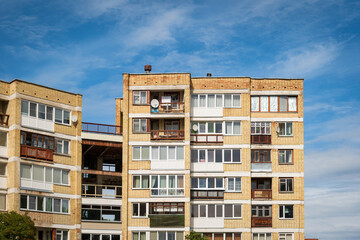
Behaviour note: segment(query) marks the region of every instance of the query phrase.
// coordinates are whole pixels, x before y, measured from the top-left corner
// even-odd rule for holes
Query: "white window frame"
[[[223,210],[224,212],[224,219],[241,219],[242,217],[242,204],[224,204]],[[232,216],[230,217],[226,217],[225,214],[226,211],[225,210],[226,205],[230,206],[229,205],[232,207]],[[240,210],[241,216],[239,217],[235,217],[235,206],[240,206]]]
[[[278,151],[278,155],[279,165],[293,165],[294,163],[293,164],[294,154],[293,156],[294,152],[292,149],[279,149]],[[280,162],[280,155],[284,155],[284,158],[285,162]],[[287,159],[288,154],[286,153],[291,152],[291,158],[289,162],[289,159]]]
[[[286,204],[288,205],[279,205],[279,219],[284,219],[289,220],[294,219],[294,209],[294,205]],[[285,210],[287,207],[291,207],[292,209],[292,215],[293,217],[291,218],[286,218],[285,214]],[[282,210],[283,216],[281,216],[281,208]]]
[[[56,240],[62,240],[63,240],[66,233],[66,238],[64,238],[68,240],[69,238],[68,233],[70,232],[67,230],[56,230]],[[57,234],[60,234],[61,238],[59,239],[58,238],[59,235]]]
[[[147,105],[148,100],[147,102],[147,100],[149,96],[148,97],[148,93],[147,91],[133,91],[133,105]],[[145,103],[142,102],[141,97],[141,93],[144,93],[145,92]],[[139,99],[139,100],[137,103],[135,100],[135,95],[138,95]]]
[[[184,233],[181,231],[173,230],[175,231],[156,231],[157,235],[157,238],[155,239],[159,240],[159,233],[161,232],[165,232],[165,236],[166,236],[165,240],[168,240],[169,236],[168,238],[169,233],[174,233],[175,239],[176,240],[184,240],[182,239],[177,239],[177,232],[179,232],[183,233],[183,237],[184,237]],[[150,231],[150,235],[151,237],[151,233]]]
[[[251,135],[271,135],[271,122],[251,122],[251,131]],[[264,128],[264,132],[260,129],[262,129],[262,127]],[[252,129],[254,129],[254,133],[252,130]],[[259,129],[259,132],[256,130]],[[262,126],[263,124],[264,126]]]
[[[238,149],[191,149],[191,151],[197,151],[197,160],[195,161],[194,162],[192,158],[191,160],[191,163],[227,163],[240,164],[241,162],[241,150],[240,148]],[[208,159],[209,150],[215,151],[214,152],[214,160],[213,162],[209,162]],[[230,161],[225,161],[225,150],[230,150],[231,152],[231,157]],[[216,161],[216,151],[222,151],[222,157],[221,162]],[[240,161],[234,161],[234,151],[239,151],[240,153]],[[205,151],[205,161],[200,161],[200,151]]]
[[[141,234],[145,234],[145,240],[146,238],[146,234],[147,236],[146,232],[132,231],[131,234],[132,232],[131,239],[132,240],[134,240],[134,234],[137,234],[137,240],[141,240]]]
[[[203,218],[201,219],[208,218],[225,218],[224,215],[224,204],[217,204],[213,203],[215,204],[191,204],[191,212],[190,214],[191,218]],[[209,205],[214,205],[215,208],[214,213],[214,217],[209,217]],[[201,217],[200,214],[200,206],[205,206],[205,217]],[[216,206],[221,206],[221,217],[218,217],[218,207]],[[195,208],[197,208],[197,216],[192,217],[194,209]]]
[[[71,151],[70,148],[71,142],[68,140],[66,140],[57,138],[55,139],[56,141],[56,151],[54,153],[58,154],[62,154],[67,155],[69,156]],[[65,144],[67,141],[68,149],[66,153],[65,151]],[[61,142],[61,146],[60,153],[58,147],[58,142]]]
[[[253,216],[252,212],[254,207],[255,209],[256,207],[256,215],[255,217],[270,217],[268,218],[272,217],[273,213],[272,215],[272,205],[252,205],[251,208],[251,216]],[[269,216],[265,216],[265,213],[267,207],[269,211],[270,216],[269,214]],[[260,215],[258,213],[261,211],[263,213],[262,216],[258,216]]]
[[[133,119],[132,124],[133,122],[133,133],[148,133],[149,131],[148,126],[147,122],[148,124],[148,119],[144,119],[138,118],[137,119]],[[144,131],[142,131],[142,127],[141,129],[142,123],[145,121],[146,130]],[[135,129],[135,122],[138,121],[139,127],[138,129]]]
[[[150,147],[148,146],[132,146],[132,160],[135,161],[147,161],[151,160],[151,154]],[[143,155],[143,150],[144,148],[148,148],[149,156],[148,158],[144,159],[142,159]],[[135,159],[134,156],[135,149],[139,149],[140,151],[140,159]]]
[[[184,196],[185,192],[185,176],[183,175],[150,175],[149,182],[150,192],[150,196],[153,197],[173,196]],[[175,187],[173,188],[169,188],[169,178],[170,176],[174,176],[175,178]],[[166,176],[166,187],[164,188],[160,188],[160,182],[161,176]],[[152,181],[153,177],[157,177],[157,181],[158,185],[157,187],[152,187]],[[183,187],[179,187],[178,185],[179,181],[179,177],[182,177],[183,181]],[[160,191],[165,189],[167,194],[160,194]],[[169,190],[174,190],[175,194],[169,194]],[[157,190],[158,194],[153,194],[155,190],[156,192]],[[178,194],[178,192],[181,192],[181,194]]]
[[[30,180],[29,178],[25,178],[21,176],[21,169],[20,172],[20,179],[29,180],[39,182],[43,182],[51,183],[55,185],[70,186],[70,170],[67,169],[54,168],[40,165],[29,164],[25,164],[21,163],[20,168],[20,170],[23,165],[30,166]],[[34,180],[33,176],[34,166],[38,167],[42,167],[44,169],[43,172],[44,172],[43,181]],[[55,183],[54,178],[54,171],[55,169],[58,170],[60,170],[60,182],[62,183]],[[51,173],[52,177],[51,176],[52,181],[50,182],[47,181],[46,178],[46,169],[51,169]],[[68,178],[67,180],[68,184],[64,183],[63,174],[63,172],[67,172]]]
[[[192,126],[197,125],[198,129],[198,131],[194,133],[199,135],[204,134],[208,135],[211,134],[217,135],[218,134],[224,134],[224,122],[215,121],[213,122],[202,122],[204,121],[199,122],[193,121],[195,122],[191,122],[191,132],[192,130]],[[220,123],[222,127],[221,132],[217,133],[216,130],[216,124],[217,124]],[[205,132],[200,132],[200,124],[205,124]],[[209,132],[209,124],[214,124],[214,132]]]
[[[59,198],[55,198],[46,196],[30,195],[24,194],[20,194],[19,199],[20,197],[20,210],[30,211],[37,212],[41,212],[57,214],[61,214],[70,215],[71,210],[70,207],[70,199]],[[35,197],[35,209],[30,209],[29,206],[29,200],[30,196]],[[27,204],[26,208],[22,208],[21,205],[21,196],[26,196],[27,198]],[[51,199],[52,203],[52,211],[46,211],[46,205],[47,199]],[[37,210],[38,208],[38,197],[43,197],[43,210]],[[55,203],[54,205],[55,200],[60,200],[60,212],[55,212]],[[64,201],[67,201],[67,208],[68,212],[63,212],[62,210]]]
[[[132,160],[135,161],[183,161],[185,160],[185,147],[183,146],[134,146],[133,144],[132,149]],[[166,148],[166,159],[162,159],[160,158],[160,154],[161,148]],[[144,158],[143,160],[143,149],[148,147],[149,151],[149,158]],[[134,153],[135,149],[140,149],[140,159],[138,159],[134,158]],[[175,148],[175,153],[174,158],[170,158],[170,149],[173,149],[171,148]],[[178,155],[179,151],[182,151],[182,158],[178,158]],[[156,150],[157,152],[157,158],[153,158],[153,154]]]
[[[194,104],[191,105],[192,108],[229,108],[241,108],[241,95],[240,93],[238,94],[191,94],[191,101],[193,98],[197,98],[197,103],[196,107]],[[225,106],[225,95],[230,95],[231,106]],[[213,95],[214,97],[214,107],[209,107],[209,95]],[[234,103],[234,95],[239,96],[240,100],[240,104],[239,106],[235,106]],[[205,106],[200,106],[200,95],[203,96],[205,96]],[[218,99],[219,95],[221,99],[221,106],[218,106],[218,102],[217,104]],[[190,102],[193,103],[192,101]]]
[[[150,175],[132,175],[132,189],[134,190],[149,189],[150,189]],[[134,186],[134,178],[139,176],[140,178],[140,186],[139,188],[135,187]],[[148,187],[144,187],[143,184],[143,177],[148,177]]]
[[[241,121],[225,121],[224,123],[224,127],[223,129],[224,135],[241,135]],[[238,133],[234,133],[234,127],[235,123],[239,123],[240,125],[240,132]],[[231,123],[231,133],[227,133],[226,125],[227,123]]]
[[[240,236],[241,237],[237,238],[241,240],[242,239],[241,235],[242,236],[242,233],[240,232],[228,232],[224,233],[218,232],[213,232],[211,233],[205,233],[206,234],[211,234],[211,238],[208,240],[214,240],[215,234],[221,234],[223,235],[223,239],[227,239],[226,236],[226,235],[231,234],[232,238],[231,240],[235,240],[235,233],[236,235],[240,235]],[[203,234],[204,236],[204,232]]]
[[[287,236],[291,236],[291,239],[293,240],[294,238],[294,234],[292,233],[279,233],[279,240],[287,240]]]
[[[193,179],[197,181],[197,187],[193,187],[192,184],[191,185],[191,189],[194,190],[225,190],[224,183],[224,178],[218,177],[191,177],[191,183],[193,182]],[[206,187],[204,188],[200,187],[200,179],[205,179]],[[212,188],[209,187],[209,179],[214,179],[214,187]],[[221,179],[222,183],[222,185],[221,187],[217,187],[217,180],[220,179]]]
[[[132,218],[148,218],[148,212],[149,210],[148,203],[132,203]],[[145,216],[141,216],[140,213],[140,209],[141,209],[140,205],[142,204],[145,204]],[[138,215],[136,215],[138,216],[134,215],[134,207],[136,207],[138,211]]]
[[[278,122],[278,136],[281,137],[291,137],[293,136],[294,128],[293,130],[294,125],[293,122]],[[280,124],[284,124],[284,130],[285,134],[281,134]],[[287,129],[288,125],[291,125],[291,130],[292,130],[291,134],[287,134]]]
[[[241,177],[228,177],[227,180],[227,192],[242,192],[242,181]],[[233,189],[230,189],[229,186],[229,180],[233,180],[234,181],[234,185]],[[240,190],[236,190],[236,183],[237,181],[240,182]]]
[[[254,236],[257,235],[258,238],[256,239],[260,239],[260,235],[264,235],[264,239],[266,240],[268,235],[269,237],[270,235],[270,239],[272,239],[272,233],[252,233],[252,239],[254,240]]]

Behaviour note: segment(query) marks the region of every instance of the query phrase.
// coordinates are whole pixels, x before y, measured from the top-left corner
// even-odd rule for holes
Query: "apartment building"
[[[191,77],[191,73],[177,73],[155,74],[146,66],[147,74],[123,74],[123,97],[115,99],[116,109],[115,125],[81,122],[81,95],[68,93],[18,80],[0,83],[0,210],[14,210],[27,213],[35,219],[39,239],[127,240],[181,240],[193,230],[212,240],[304,240],[303,79],[257,79],[246,77]]]
[[[30,217],[34,219],[37,230],[37,239],[43,240],[54,239],[64,240],[73,239],[80,239],[81,233],[81,118],[82,96],[18,80],[10,82],[0,81],[0,211],[16,211],[22,213],[27,212]]]

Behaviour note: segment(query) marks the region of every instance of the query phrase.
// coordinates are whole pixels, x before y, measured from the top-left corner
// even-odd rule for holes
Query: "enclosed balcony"
[[[269,122],[251,122],[251,144],[271,144],[271,123]]]
[[[151,113],[184,113],[184,92],[182,91],[173,91],[159,92],[151,91],[150,94],[150,101]]]
[[[271,179],[272,178],[253,178],[251,181],[251,191],[252,199],[257,200],[271,200],[272,198]]]
[[[184,227],[185,225],[184,212],[184,203],[149,203],[149,209],[150,227]]]
[[[151,140],[183,140],[185,139],[184,126],[184,120],[182,119],[151,119],[150,122],[150,126]]]
[[[254,227],[272,227],[272,206],[270,205],[253,205],[252,208],[252,215],[251,226]]]
[[[59,140],[59,144],[55,144],[55,138],[43,135],[25,132],[21,132],[21,136],[20,141],[21,145],[20,150],[20,156],[22,157],[35,159],[49,161],[53,161],[54,150],[55,151],[59,150],[59,152],[68,152],[68,141],[66,146],[63,140]]]
[[[202,200],[215,199],[213,200],[224,199],[224,191],[222,190],[191,190],[191,199]]]
[[[223,142],[223,122],[191,122],[191,143],[198,144],[209,144],[207,143],[214,144],[222,144]]]
[[[251,171],[254,172],[270,172],[272,171],[271,156],[271,150],[253,149],[251,151]]]

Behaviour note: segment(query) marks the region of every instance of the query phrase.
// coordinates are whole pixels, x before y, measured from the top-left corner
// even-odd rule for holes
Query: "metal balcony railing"
[[[271,135],[251,135],[251,144],[271,144]]]
[[[120,186],[107,185],[87,184],[82,184],[82,196],[87,197],[107,198],[121,198],[122,196],[122,187]]]
[[[185,138],[184,134],[184,130],[151,130],[151,140],[184,140]]]
[[[251,192],[252,199],[263,199],[265,200],[272,199],[272,190],[270,189],[252,189]]]
[[[43,160],[49,161],[53,161],[53,150],[36,147],[25,145],[21,145],[21,157],[33,158]]]
[[[82,131],[84,132],[97,133],[106,134],[117,135],[121,135],[122,133],[122,127],[117,125],[100,124],[96,123],[82,122]]]

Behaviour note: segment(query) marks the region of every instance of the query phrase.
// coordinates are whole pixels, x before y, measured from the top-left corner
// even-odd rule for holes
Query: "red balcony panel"
[[[184,130],[151,130],[151,140],[184,140],[185,138],[184,134]]]
[[[272,217],[252,217],[252,220],[251,221],[252,227],[272,227]]]
[[[21,145],[21,156],[24,157],[39,159],[40,160],[53,161],[53,150],[41,148],[30,146],[25,145]]]
[[[252,199],[260,199],[267,200],[272,199],[272,190],[270,189],[252,189],[251,192]]]
[[[271,144],[271,135],[251,135],[251,144]]]

